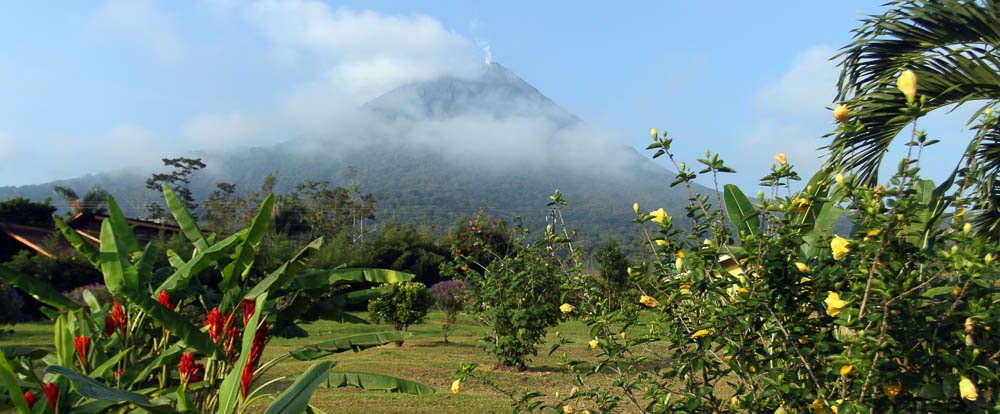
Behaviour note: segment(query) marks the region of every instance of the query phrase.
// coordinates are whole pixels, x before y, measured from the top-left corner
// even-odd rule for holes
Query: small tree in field
[[[391,290],[385,294],[370,301],[368,307],[371,319],[377,323],[384,321],[391,323],[395,331],[405,331],[410,325],[422,322],[434,303],[434,298],[423,283],[416,282],[402,282],[402,283],[383,286]],[[403,341],[396,341],[397,346],[401,346]]]

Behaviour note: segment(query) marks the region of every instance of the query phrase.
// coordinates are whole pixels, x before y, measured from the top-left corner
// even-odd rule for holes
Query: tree
[[[206,225],[209,229],[217,234],[229,234],[242,224],[240,213],[245,209],[246,201],[245,199],[236,195],[236,185],[228,182],[220,182],[216,184],[217,189],[210,194],[203,204],[205,213],[203,220]]]
[[[197,208],[197,204],[191,191],[190,187],[192,174],[206,167],[199,157],[195,159],[182,157],[161,159],[164,165],[174,169],[169,173],[154,173],[145,183],[146,187],[158,193],[162,192],[162,185],[167,184],[181,200],[187,209],[194,215]],[[152,203],[147,207],[153,219],[165,218],[164,209],[160,204]]]
[[[71,217],[80,213],[99,214],[107,214],[107,204],[108,192],[98,187],[93,187],[85,193],[82,200],[73,189],[65,186],[54,186],[53,191],[65,201],[69,207],[69,216]]]
[[[619,300],[628,286],[628,268],[630,264],[628,259],[622,251],[618,243],[613,240],[609,240],[597,248],[593,254],[593,258],[597,264],[600,275],[604,282],[607,296],[615,302],[620,302]],[[613,308],[617,303],[612,303]]]
[[[1000,103],[1000,53],[1000,3],[993,1],[977,2],[954,0],[894,0],[886,13],[869,18],[856,30],[855,41],[844,48],[840,55],[842,68],[838,97],[849,110],[850,119],[831,135],[835,138],[827,147],[830,151],[829,168],[854,172],[857,183],[873,186],[878,182],[877,174],[886,151],[903,129],[912,124],[923,114],[961,104],[979,105],[977,116]],[[956,175],[963,179],[957,183],[973,190],[979,196],[974,205],[974,221],[978,230],[987,233],[995,240],[1000,239],[1000,182],[995,178],[1000,171],[1000,122],[988,113],[980,123],[971,126],[973,136]],[[897,76],[904,70],[910,70],[917,76],[919,98],[908,98],[895,88]]]
[[[11,223],[46,228],[51,228],[54,226],[52,216],[57,208],[51,205],[51,198],[44,203],[35,202],[27,198],[17,197],[0,202],[0,223]]]

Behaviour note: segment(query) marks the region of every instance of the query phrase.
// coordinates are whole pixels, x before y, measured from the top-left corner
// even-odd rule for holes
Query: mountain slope
[[[202,155],[210,169],[198,173],[193,182],[194,194],[203,199],[219,181],[235,183],[239,191],[255,190],[268,173],[278,173],[277,192],[286,192],[305,180],[329,180],[335,185],[349,183],[348,166],[356,167],[363,191],[375,195],[378,220],[433,224],[443,231],[460,217],[470,215],[484,206],[489,214],[507,218],[519,216],[531,227],[539,230],[546,218],[548,196],[558,188],[572,204],[564,212],[569,225],[582,231],[580,236],[596,243],[605,238],[632,238],[638,233],[628,222],[633,216],[631,204],[638,201],[646,211],[662,207],[679,217],[688,196],[684,187],[667,188],[674,175],[631,148],[607,139],[504,67],[494,64],[485,66],[479,76],[468,79],[449,77],[402,86],[369,102],[359,110],[357,125],[332,136],[299,138],[268,147],[238,149]],[[67,185],[81,192],[96,184],[111,192],[132,215],[142,215],[141,207],[156,195],[142,186],[148,174],[121,170],[37,185],[0,188],[0,199],[19,195],[39,200],[52,196],[52,185]]]

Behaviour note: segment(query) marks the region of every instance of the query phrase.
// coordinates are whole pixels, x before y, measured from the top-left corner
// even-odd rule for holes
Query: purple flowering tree
[[[429,290],[434,297],[436,306],[445,313],[444,336],[444,342],[448,344],[448,335],[456,322],[458,313],[463,310],[469,299],[468,290],[468,283],[464,280],[452,279],[454,280],[446,280],[433,285]]]

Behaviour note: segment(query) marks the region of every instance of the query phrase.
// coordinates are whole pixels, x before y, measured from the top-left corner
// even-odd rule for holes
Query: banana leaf
[[[94,379],[62,366],[56,365],[47,367],[45,372],[48,373],[61,375],[72,382],[76,391],[85,397],[94,399],[118,402],[127,402],[135,405],[155,414],[161,413],[166,414],[173,414],[177,412],[168,405],[155,404],[147,397],[143,395],[110,387]]]
[[[241,239],[244,233],[241,231],[230,236],[225,239],[214,244],[205,250],[200,250],[195,253],[191,259],[185,262],[175,253],[172,255],[168,254],[171,264],[177,270],[158,287],[154,293],[158,295],[161,291],[173,292],[184,287],[189,283],[191,278],[210,266],[216,262],[218,258],[222,257],[231,246]]]
[[[316,388],[326,381],[334,362],[326,361],[314,365],[296,379],[294,383],[277,396],[274,401],[264,413],[268,414],[295,413],[305,412],[309,401]]]
[[[0,278],[4,279],[7,283],[19,289],[44,304],[60,310],[67,310],[80,309],[79,305],[69,299],[53,288],[47,283],[31,276],[26,275],[8,268],[0,263]]]
[[[736,228],[741,236],[747,235],[752,236],[756,236],[760,234],[760,222],[759,213],[746,196],[738,187],[732,184],[725,184],[723,196],[727,214],[731,222]]]
[[[260,207],[258,212],[244,236],[241,243],[237,246],[231,262],[222,270],[223,278],[219,286],[221,291],[227,292],[243,279],[253,264],[257,249],[262,241],[270,224],[275,195],[269,194]],[[229,307],[219,307],[223,310]]]
[[[426,385],[403,379],[385,375],[366,373],[338,372],[331,372],[328,377],[326,383],[322,385],[328,388],[335,388],[351,386],[368,390],[381,390],[391,392],[403,393],[423,396],[434,394],[437,390]]]
[[[246,299],[254,299],[263,292],[266,292],[272,296],[290,279],[307,265],[309,255],[319,250],[323,243],[323,237],[315,240],[301,250],[291,259],[282,264],[279,268],[270,274],[262,280],[243,297]]]
[[[379,332],[355,335],[340,338],[315,344],[304,346],[293,350],[290,354],[294,359],[302,361],[308,361],[317,359],[340,352],[353,351],[357,352],[369,348],[403,340],[413,335],[409,332],[395,331],[389,332]]]
[[[57,228],[67,241],[90,262],[93,266],[98,267],[99,263],[98,251],[91,243],[87,241],[71,227],[59,217],[53,214],[53,220]]]
[[[195,246],[198,251],[203,251],[207,250],[209,246],[202,233],[198,227],[196,222],[188,211],[183,202],[165,182],[162,186],[163,192],[168,208],[178,224],[182,232]]]
[[[120,250],[122,250],[129,255],[140,252],[141,248],[130,227],[124,215],[112,196],[108,196],[108,203],[109,219],[102,221],[102,233],[103,231],[103,223],[110,223],[114,230],[117,236],[117,242],[121,244]]]
[[[3,353],[0,353],[0,379],[4,384],[10,399],[19,414],[27,414],[31,413],[24,398],[16,376],[15,376],[13,368]]]
[[[345,284],[366,282],[375,284],[388,283],[395,283],[412,280],[415,276],[409,273],[385,269],[365,268],[342,268],[336,269],[312,270],[298,273],[289,280],[285,287],[288,290],[299,290],[324,289]]]

